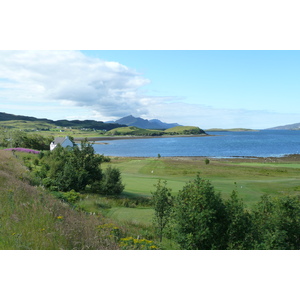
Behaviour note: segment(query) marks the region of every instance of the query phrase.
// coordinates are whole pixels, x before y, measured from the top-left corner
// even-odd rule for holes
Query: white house
[[[62,147],[66,147],[68,146],[73,147],[74,145],[72,141],[70,140],[68,136],[64,137],[56,137],[54,141],[50,143],[50,149],[51,151],[55,149],[55,148],[59,143]]]

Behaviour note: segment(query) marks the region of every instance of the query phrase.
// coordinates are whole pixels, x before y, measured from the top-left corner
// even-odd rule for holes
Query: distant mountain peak
[[[138,117],[135,117],[131,115],[122,118],[115,121],[116,123],[129,126],[133,126],[144,129],[168,129],[177,126],[183,126],[176,123],[166,123],[156,119],[149,120]]]

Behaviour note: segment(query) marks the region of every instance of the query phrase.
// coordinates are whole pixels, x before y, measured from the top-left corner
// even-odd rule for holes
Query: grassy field
[[[300,184],[300,162],[280,163],[271,163],[251,161],[230,160],[210,159],[210,164],[205,164],[205,158],[159,158],[161,159],[149,158],[142,159],[136,158],[114,158],[111,162],[121,170],[125,187],[125,192],[149,197],[154,188],[153,185],[160,179],[168,181],[168,186],[172,189],[175,195],[181,189],[186,182],[195,178],[196,174],[199,172],[202,178],[209,179],[218,191],[220,191],[225,198],[229,196],[232,190],[236,188],[246,204],[250,207],[265,193],[273,195],[292,194],[299,194]]]
[[[195,178],[198,172],[202,178],[210,180],[217,191],[219,191],[224,199],[228,198],[233,190],[236,189],[246,205],[250,209],[259,201],[262,195],[269,194],[273,196],[292,195],[300,195],[300,162],[296,158],[290,159],[286,158],[278,159],[233,159],[229,160],[221,159],[210,159],[209,165],[205,163],[205,158],[140,158],[116,157],[111,159],[111,164],[119,168],[122,174],[122,180],[125,185],[125,189],[122,195],[125,199],[132,199],[135,197],[142,197],[151,198],[151,191],[155,190],[154,186],[159,179],[166,180],[174,196],[184,186],[186,182]],[[120,221],[126,221],[144,225],[150,225],[154,211],[151,207],[143,207],[140,205],[137,207],[124,207],[121,205],[112,205],[112,207],[106,210],[107,215],[113,219]],[[89,206],[88,211],[100,211],[99,206]],[[108,164],[103,164],[104,169]]]

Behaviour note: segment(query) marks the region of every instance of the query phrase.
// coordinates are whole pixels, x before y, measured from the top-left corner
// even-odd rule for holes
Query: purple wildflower
[[[6,151],[16,151],[28,153],[39,154],[40,152],[41,151],[31,150],[33,149],[19,148],[9,148],[7,149],[3,149]]]

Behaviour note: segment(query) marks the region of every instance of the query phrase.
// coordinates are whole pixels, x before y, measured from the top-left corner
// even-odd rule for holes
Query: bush
[[[52,194],[57,198],[61,200],[70,204],[74,204],[80,200],[80,194],[76,192],[73,190],[69,191],[71,192],[63,192],[53,191]]]
[[[254,223],[256,227],[256,249],[279,250],[291,250],[300,249],[300,202],[298,197],[290,197],[290,196],[272,199],[270,196],[264,195],[261,200],[256,206],[253,213],[254,215]]]
[[[104,195],[114,195],[121,194],[125,187],[122,183],[120,170],[114,167],[108,166],[108,168],[104,171],[102,180],[100,183],[100,193]]]
[[[143,239],[135,239],[132,237],[128,237],[126,238],[122,238],[120,241],[120,248],[123,250],[158,250],[159,248],[154,242],[149,240]]]
[[[64,201],[65,201],[71,204],[74,204],[80,200],[80,194],[76,192],[73,190],[72,190],[69,192],[62,193]]]
[[[220,194],[215,192],[214,188],[208,180],[203,180],[198,175],[196,179],[186,184],[181,191],[179,191],[175,204],[174,210],[175,214],[176,234],[176,239],[181,248],[186,249],[200,249],[204,250],[219,249],[226,249],[226,234],[227,224],[225,206],[222,201]]]
[[[43,169],[42,176],[45,177],[49,177],[51,180],[46,181],[45,187],[50,187],[50,184],[56,187],[59,191],[67,192],[74,189],[77,192],[84,190],[87,186],[100,181],[102,177],[102,172],[100,165],[103,160],[103,156],[95,154],[94,149],[91,144],[84,141],[81,144],[81,148],[76,147],[72,148],[64,148],[59,145],[48,155],[45,155],[41,162],[41,169]]]

